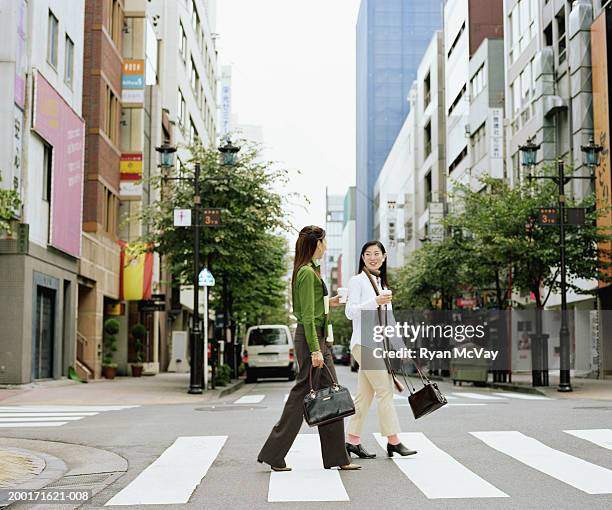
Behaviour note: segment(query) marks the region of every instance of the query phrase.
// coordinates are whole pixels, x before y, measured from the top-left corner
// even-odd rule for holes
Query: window
[[[112,91],[108,85],[106,86],[105,101],[104,131],[113,144],[117,145],[119,140],[119,128],[120,110],[118,98]]]
[[[185,63],[187,60],[187,40],[184,28],[181,22],[180,26],[179,37],[179,51],[182,59]]]
[[[59,25],[57,17],[49,10],[48,25],[48,35],[47,58],[48,63],[52,66],[57,69],[58,59],[58,34],[59,30],[58,25]]]
[[[423,104],[423,109],[425,110],[430,103],[431,99],[431,84],[430,73],[428,72],[424,80],[423,93],[423,99],[424,97]]]
[[[472,157],[473,163],[477,163],[485,156],[486,152],[486,125],[484,122],[475,132],[471,137]]]
[[[432,178],[431,169],[426,175],[424,181],[424,187],[425,207],[426,207],[431,203],[432,199]]]
[[[178,102],[177,106],[178,112],[177,111],[178,122],[181,127],[185,126],[186,104],[182,93],[179,89],[178,96]]]
[[[195,96],[195,97],[197,101],[199,90],[199,75],[197,71],[194,59],[193,60],[193,56],[191,59],[191,86]]]
[[[191,4],[192,24],[192,25],[197,38],[198,37],[198,33],[200,29],[200,22],[195,1],[196,0],[192,0]]]
[[[458,44],[461,37],[461,36],[464,32],[466,25],[464,21],[459,31],[450,47],[449,51],[448,52],[447,57],[450,58],[451,53],[452,53]]]
[[[556,17],[557,27],[558,43],[558,58],[559,64],[563,63],[566,59],[566,40],[565,17],[565,11],[563,8]]]
[[[466,91],[466,85],[464,84],[462,88],[459,92],[457,96],[451,105],[448,111],[448,116],[449,114],[450,116],[454,109],[458,106]]]
[[[456,168],[467,155],[467,146],[466,146],[450,165],[449,168],[449,174]]]
[[[52,176],[52,162],[53,150],[51,146],[47,144],[44,144],[43,171],[43,191],[42,196],[43,200],[49,203],[51,202]]]
[[[67,85],[71,87],[73,83],[74,63],[74,44],[68,35],[66,35],[65,42],[65,59],[64,80]]]
[[[544,45],[547,46],[552,46],[553,44],[553,38],[552,21],[544,30],[543,35],[544,33]]]
[[[190,118],[190,124],[189,139],[190,143],[194,143],[199,136],[197,130],[193,121],[194,120]]]
[[[430,155],[432,150],[431,143],[431,121],[429,121],[425,127],[424,130],[424,159],[425,159]]]
[[[103,227],[104,231],[112,235],[116,235],[117,230],[117,226],[118,210],[117,212],[118,202],[117,197],[108,188],[104,187],[104,199],[103,222]]]
[[[117,49],[121,49],[122,30],[121,7],[118,0],[106,0],[105,22],[104,23],[106,30],[113,41]]]
[[[519,5],[518,3],[520,22],[520,31],[519,50],[522,54],[530,40],[529,33],[529,0],[520,0]]]
[[[470,84],[471,92],[471,98],[472,100],[485,89],[485,74],[484,63],[476,73],[473,77]]]

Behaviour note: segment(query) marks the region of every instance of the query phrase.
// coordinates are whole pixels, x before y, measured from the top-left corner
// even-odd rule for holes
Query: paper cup
[[[340,298],[339,301],[341,303],[346,303],[348,298],[348,288],[344,287],[339,287],[337,291]]]

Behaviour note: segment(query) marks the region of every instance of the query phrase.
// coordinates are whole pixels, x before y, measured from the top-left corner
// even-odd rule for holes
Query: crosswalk
[[[546,396],[509,392],[477,393],[479,392],[454,392],[445,395],[449,403],[446,407],[477,406],[487,405],[489,403],[495,403],[506,402],[514,400],[529,401],[550,401],[555,399]],[[241,397],[234,401],[234,404],[258,404],[265,400],[268,396],[264,394],[249,394]],[[395,394],[394,398],[396,406],[403,406],[408,405],[408,395],[403,395]],[[282,402],[286,402],[289,394],[285,393]]]
[[[82,406],[41,405],[39,406],[0,406],[0,428],[8,428],[59,427],[71,422],[79,421],[87,417],[95,416],[102,412],[117,411],[141,406],[135,405]]]
[[[536,470],[584,494],[593,495],[612,494],[612,470],[552,447],[542,441],[516,430],[458,432],[456,440],[462,441],[472,436],[480,441],[473,448],[472,461],[457,459],[424,432],[408,432],[399,434],[402,442],[418,451],[417,455],[407,457],[393,456],[393,466],[406,480],[405,486],[398,486],[397,490],[412,490],[415,486],[428,500],[524,497],[524,489],[514,482],[522,477],[533,476],[528,469]],[[223,451],[229,436],[191,436],[177,438],[158,458],[106,502],[106,506],[187,504],[196,490],[207,490],[203,480],[215,466],[215,462],[220,455],[230,457],[232,450]],[[294,469],[289,472],[269,472],[267,502],[318,502],[351,501],[339,469],[323,469],[318,433],[305,433],[298,435],[286,458],[287,463]],[[506,455],[512,482],[503,486],[495,485],[473,470],[482,465],[483,455],[495,455],[494,451]],[[581,446],[584,440],[594,448],[612,449],[612,429],[563,430]],[[377,433],[372,435],[384,453],[386,447],[386,438]],[[379,462],[387,462],[386,455],[378,451]],[[268,470],[255,465],[254,471]],[[500,467],[500,460],[496,458],[495,465]],[[369,484],[377,481],[368,479]]]

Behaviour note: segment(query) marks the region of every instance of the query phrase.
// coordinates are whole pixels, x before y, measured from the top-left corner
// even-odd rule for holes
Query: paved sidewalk
[[[570,381],[573,391],[569,392],[561,392],[557,391],[559,380],[558,371],[550,371],[549,378],[549,386],[545,387],[539,386],[534,389],[531,385],[531,374],[512,374],[512,384],[513,388],[507,388],[516,391],[524,391],[535,390],[547,396],[555,398],[574,398],[604,400],[612,400],[612,379],[593,379],[571,376]],[[501,389],[502,384],[496,386]]]
[[[226,386],[206,391],[199,395],[188,394],[189,373],[162,373],[154,376],[132,377],[118,377],[113,380],[102,379],[91,381],[86,384],[65,379],[31,384],[0,390],[0,406],[21,405],[89,405],[93,404],[100,405],[141,405],[195,403],[214,401],[229,393],[236,391],[244,385],[244,380],[233,381]]]

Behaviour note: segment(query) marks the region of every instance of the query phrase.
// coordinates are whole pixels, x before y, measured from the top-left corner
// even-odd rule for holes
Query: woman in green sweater
[[[320,369],[326,364],[329,371],[323,370],[313,376],[314,385],[318,380],[318,387],[326,387],[332,384],[330,373],[336,378],[331,349],[326,342],[326,338],[328,305],[339,306],[339,296],[328,298],[326,285],[321,278],[319,261],[326,249],[325,231],[318,226],[307,226],[302,229],[296,242],[292,283],[293,312],[298,321],[294,341],[299,370],[294,387],[291,389],[280,419],[274,427],[258,456],[258,462],[269,464],[274,471],[288,471],[292,469],[285,464],[285,457],[300,430],[303,420],[303,399],[310,390],[309,377],[311,366]],[[343,419],[318,427],[324,468],[328,469],[337,466],[344,470],[360,469],[361,466],[351,463],[344,444],[344,426]]]

